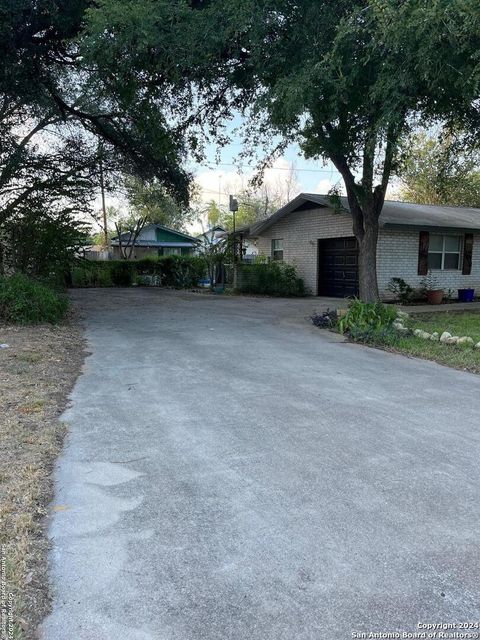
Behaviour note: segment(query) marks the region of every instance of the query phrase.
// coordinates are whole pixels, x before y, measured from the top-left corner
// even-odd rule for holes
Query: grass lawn
[[[440,333],[447,331],[456,336],[469,336],[473,338],[476,343],[480,341],[480,311],[475,312],[467,311],[447,311],[449,312],[426,313],[412,315],[412,319],[416,328],[421,328],[430,333],[436,331]]]
[[[390,349],[404,354],[432,360],[448,366],[480,374],[480,349],[462,345],[448,345],[411,336],[396,338],[394,342],[385,346]],[[430,333],[447,331],[456,336],[470,336],[476,343],[480,341],[480,312],[461,311],[453,312],[436,312],[412,315],[410,325],[414,328],[420,328]]]
[[[0,344],[9,346],[0,349],[0,541],[6,566],[6,592],[13,594],[11,617],[14,627],[12,639],[36,638],[36,626],[49,611],[49,596],[47,562],[48,544],[46,536],[47,515],[52,494],[52,468],[60,449],[65,429],[58,419],[82,364],[84,346],[81,328],[71,321],[58,326],[42,325],[25,327],[0,325]]]

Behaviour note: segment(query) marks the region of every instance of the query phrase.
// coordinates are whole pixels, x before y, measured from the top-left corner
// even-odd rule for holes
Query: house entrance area
[[[359,286],[358,281],[358,245],[355,237],[347,237],[343,238],[318,239],[318,295],[343,298],[358,295]]]

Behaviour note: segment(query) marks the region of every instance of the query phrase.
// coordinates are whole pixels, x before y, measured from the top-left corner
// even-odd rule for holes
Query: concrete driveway
[[[197,294],[132,289],[74,291],[72,295],[85,314],[91,354],[72,394],[72,405],[64,417],[71,429],[56,474],[56,509],[51,518],[53,611],[43,626],[46,640],[342,640],[370,632],[421,631],[420,624],[479,622],[480,609],[480,378],[429,363],[341,342],[304,321],[319,301],[213,297]]]

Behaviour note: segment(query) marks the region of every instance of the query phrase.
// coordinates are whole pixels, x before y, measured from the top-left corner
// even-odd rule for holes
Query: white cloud
[[[323,195],[328,193],[332,187],[337,186],[339,190],[341,195],[346,195],[346,192],[344,184],[342,179],[338,181],[331,178],[325,178],[320,180],[316,187],[316,192]]]
[[[239,173],[235,168],[229,169],[220,168],[199,172],[195,178],[195,182],[200,186],[200,202],[207,203],[212,200],[223,205],[227,205],[229,194],[235,195],[247,189],[251,180],[254,176],[254,170],[250,168],[246,169],[243,173]],[[272,166],[265,170],[262,183],[272,188],[280,192],[291,175],[290,171],[295,169],[291,162],[282,157],[277,159]],[[299,184],[295,184],[293,191],[295,191],[292,197],[302,190]]]

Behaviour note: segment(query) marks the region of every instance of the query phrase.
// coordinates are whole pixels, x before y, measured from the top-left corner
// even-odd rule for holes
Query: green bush
[[[134,274],[135,267],[131,263],[124,261],[126,262],[116,262],[113,264],[110,272],[111,280],[114,286],[124,287],[128,287],[132,285]],[[101,283],[99,286],[103,286]]]
[[[266,263],[261,263],[245,264],[239,265],[238,272],[238,288],[241,292],[277,296],[305,296],[306,292],[303,280],[297,276],[296,268],[292,265],[280,262],[273,261]]]
[[[403,304],[408,304],[412,299],[414,295],[415,291],[406,281],[401,278],[397,277],[393,277],[389,282],[387,289],[394,295],[396,300]]]
[[[196,256],[185,256],[169,255],[171,256],[149,257],[138,260],[126,261],[122,260],[99,262],[82,260],[77,262],[72,268],[72,286],[77,287],[89,287],[130,286],[135,282],[141,284],[150,281],[144,276],[157,276],[156,280],[163,286],[180,289],[194,287],[206,272],[206,263],[204,258]]]
[[[66,296],[46,286],[40,282],[32,279],[22,274],[17,274],[8,278],[0,278],[0,319],[5,322],[18,324],[55,323],[59,322],[65,315],[68,308],[68,300]]]
[[[397,313],[395,307],[391,305],[385,305],[380,302],[368,303],[355,299],[350,304],[346,314],[338,321],[338,328],[341,333],[347,333],[359,335],[362,332],[378,331],[390,328],[395,320]]]

